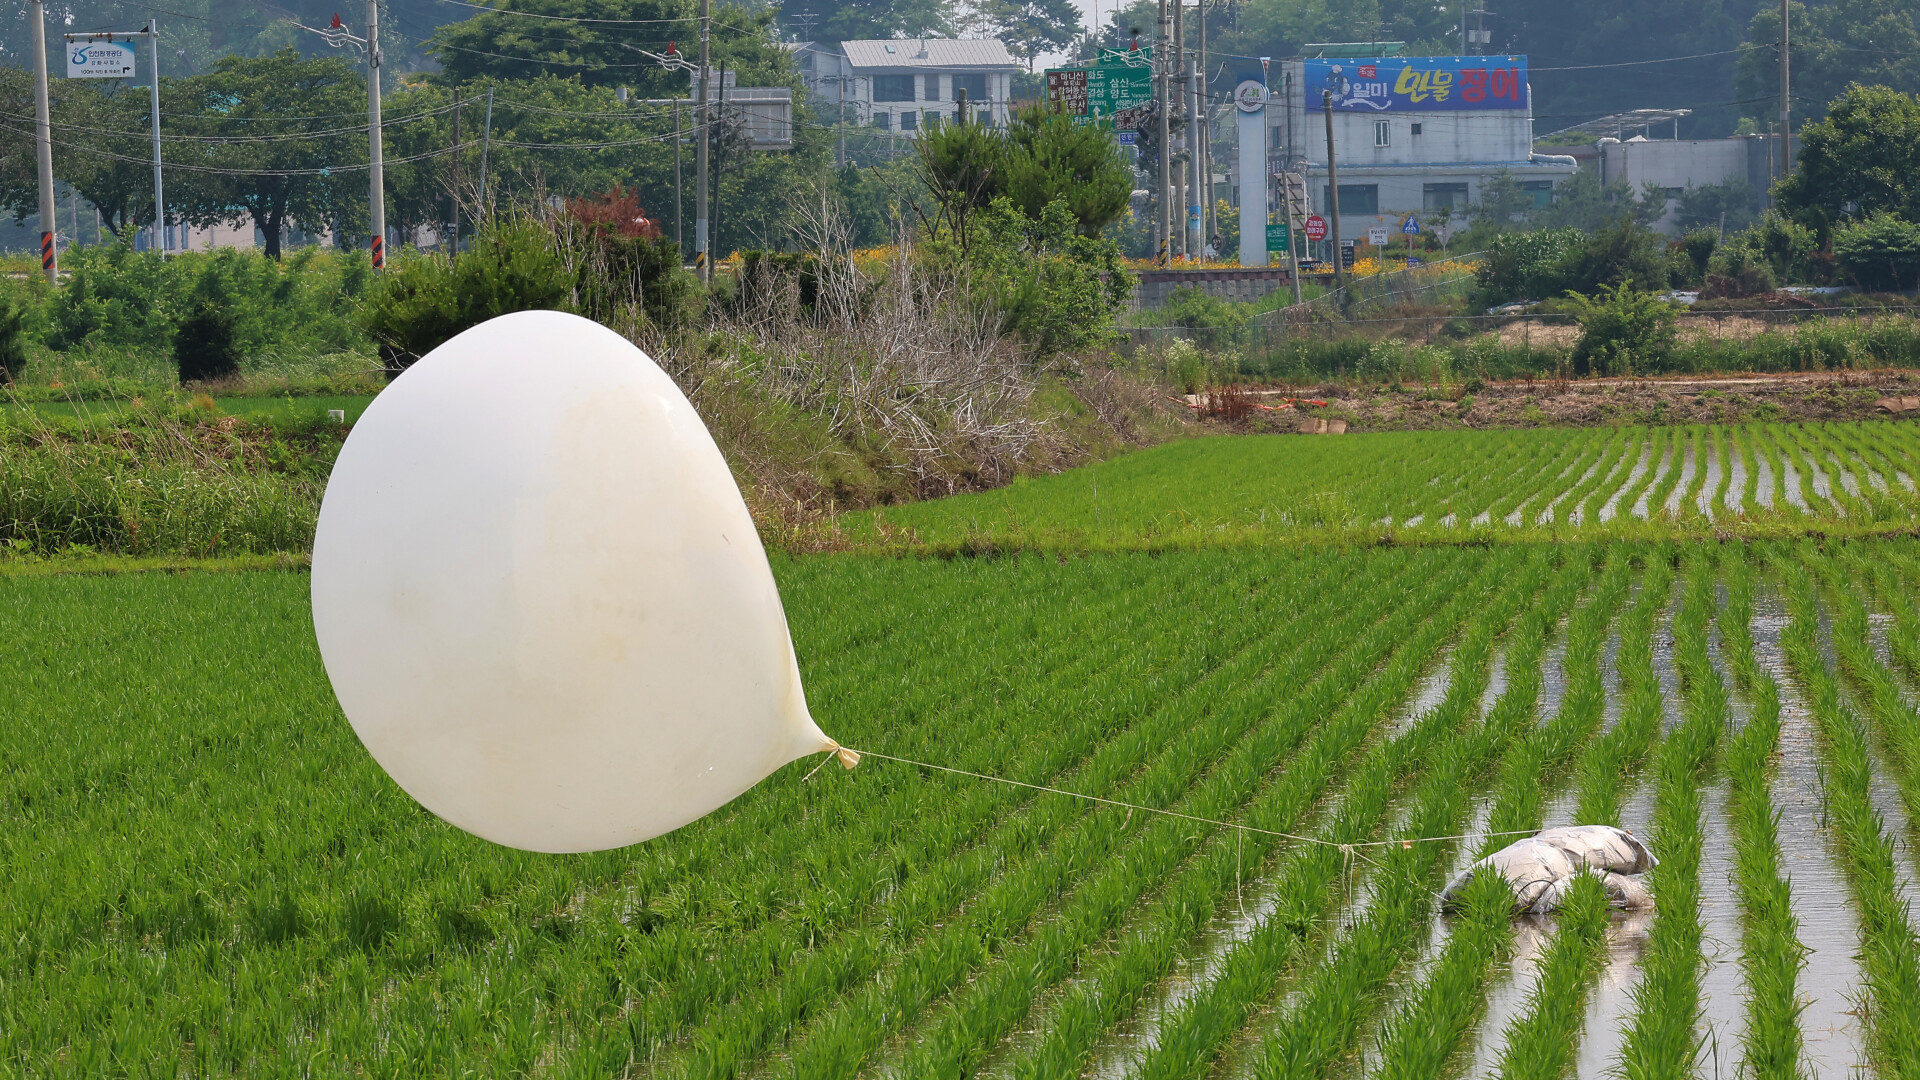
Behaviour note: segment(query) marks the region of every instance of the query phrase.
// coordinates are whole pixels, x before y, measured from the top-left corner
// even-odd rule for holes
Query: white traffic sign
[[[1369,228],[1368,239],[1369,244],[1376,247],[1385,247],[1389,241],[1389,230],[1384,226],[1374,226]]]
[[[104,41],[75,41],[67,44],[67,78],[130,78],[135,76],[135,50],[133,45]]]

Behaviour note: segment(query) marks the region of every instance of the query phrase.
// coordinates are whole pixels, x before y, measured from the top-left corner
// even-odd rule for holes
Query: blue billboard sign
[[[1410,57],[1340,59],[1320,58],[1304,60],[1305,105],[1311,110],[1321,107],[1324,92],[1330,92],[1335,110],[1369,112],[1409,112],[1515,110],[1528,108],[1527,57],[1522,56]]]

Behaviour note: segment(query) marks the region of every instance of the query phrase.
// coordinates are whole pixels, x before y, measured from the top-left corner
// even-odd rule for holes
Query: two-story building
[[[952,120],[958,110],[957,100],[964,92],[969,116],[1000,127],[1006,123],[1011,105],[1011,78],[1022,67],[998,39],[925,38],[798,43],[791,45],[803,82],[819,116],[845,115],[846,121],[913,136],[933,117]]]
[[[1299,58],[1281,62],[1276,92],[1281,115],[1275,118],[1284,163],[1304,163],[1312,212],[1327,215],[1332,201],[1327,179],[1326,104],[1332,103],[1333,145],[1339,185],[1341,239],[1366,241],[1370,226],[1388,226],[1399,240],[1398,226],[1412,213],[1424,227],[1438,215],[1460,228],[1488,181],[1504,171],[1541,205],[1551,201],[1553,188],[1579,170],[1572,157],[1532,153],[1533,119],[1526,56]]]

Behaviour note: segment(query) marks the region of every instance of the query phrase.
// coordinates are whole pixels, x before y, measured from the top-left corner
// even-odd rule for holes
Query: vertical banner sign
[[[1382,112],[1413,112],[1519,110],[1529,107],[1526,55],[1504,56],[1358,58],[1350,59],[1309,59],[1303,62],[1306,102],[1320,102],[1329,93],[1335,111]]]
[[[1268,251],[1286,254],[1290,247],[1290,231],[1288,223],[1284,222],[1270,223],[1266,226],[1266,246]]]
[[[1238,172],[1240,183],[1239,229],[1240,243],[1240,265],[1244,267],[1267,267],[1269,262],[1266,228],[1268,223],[1267,126],[1264,113],[1267,88],[1263,83],[1248,79],[1239,83],[1234,92],[1237,118]]]
[[[131,78],[135,76],[135,48],[130,44],[122,44],[103,41],[68,42],[67,51],[67,78]]]

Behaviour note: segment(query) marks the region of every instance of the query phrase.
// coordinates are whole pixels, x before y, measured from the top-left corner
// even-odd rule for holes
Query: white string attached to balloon
[[[1395,846],[1410,848],[1416,843],[1475,840],[1497,837],[1536,835],[1540,830],[1534,829],[1342,843],[1173,811],[1042,785],[899,757],[869,750],[856,750],[835,743],[827,752],[828,756],[806,774],[802,782],[806,782],[829,763],[838,759],[844,769],[852,770],[865,756],[1046,793],[1062,795],[1091,802],[1143,812],[1227,829],[1336,848],[1348,862],[1356,858],[1379,865],[1356,849]]]

